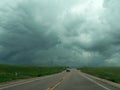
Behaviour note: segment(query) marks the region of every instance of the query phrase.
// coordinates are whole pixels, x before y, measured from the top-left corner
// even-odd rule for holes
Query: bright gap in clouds
[[[103,6],[103,0],[88,0],[83,3],[78,3],[78,4],[73,6],[70,10],[71,13],[78,15],[83,15],[87,18],[88,17],[99,17],[100,13],[101,15],[104,9]]]

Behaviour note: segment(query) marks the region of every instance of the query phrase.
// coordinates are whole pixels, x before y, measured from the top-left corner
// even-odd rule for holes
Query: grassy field
[[[98,68],[94,67],[88,67],[90,68],[86,67],[87,68],[77,68],[83,72],[96,76],[101,78],[109,80],[115,82],[120,83],[120,67],[96,67]]]
[[[37,77],[41,76],[48,75],[60,72],[66,69],[66,67],[50,67],[46,66],[44,67],[30,66],[18,66],[4,65],[0,65],[0,83],[3,82],[14,80],[19,79],[29,78],[33,77]]]

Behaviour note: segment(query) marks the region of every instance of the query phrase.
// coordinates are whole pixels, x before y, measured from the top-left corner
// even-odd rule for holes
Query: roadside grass
[[[82,70],[81,71],[95,76],[98,77],[109,80],[113,82],[120,83],[120,67],[84,67],[82,68],[78,68],[78,70]]]
[[[0,83],[3,82],[5,82],[18,79],[23,79],[27,78],[38,77],[42,76],[49,75],[61,72],[66,69],[66,67],[62,67],[54,66],[55,67],[49,66],[20,66],[6,65],[0,65]]]

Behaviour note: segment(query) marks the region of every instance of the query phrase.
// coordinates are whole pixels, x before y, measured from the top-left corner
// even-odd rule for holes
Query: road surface
[[[61,73],[48,76],[46,76],[38,78],[28,79],[15,82],[13,82],[6,84],[0,85],[0,90],[120,90],[120,88],[118,88],[108,84],[101,81],[96,80],[77,70],[73,69],[73,70],[70,71],[72,72],[65,72],[65,71]]]

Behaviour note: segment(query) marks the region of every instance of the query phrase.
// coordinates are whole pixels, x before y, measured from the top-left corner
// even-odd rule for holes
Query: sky
[[[120,0],[2,0],[0,3],[0,64],[8,64],[31,65],[57,65],[78,66],[120,66],[120,14]]]

